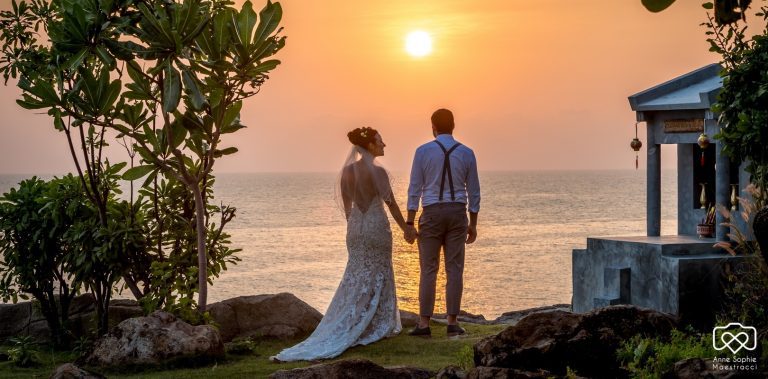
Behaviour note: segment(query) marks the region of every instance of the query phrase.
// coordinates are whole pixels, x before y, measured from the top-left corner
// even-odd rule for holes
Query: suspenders
[[[439,197],[439,201],[443,201],[443,194],[447,172],[448,179],[451,195],[451,200],[455,202],[455,194],[452,176],[450,161],[449,156],[455,149],[462,144],[457,142],[457,143],[449,149],[447,150],[443,144],[436,140],[434,142],[438,144],[443,151],[445,156],[444,160]]]

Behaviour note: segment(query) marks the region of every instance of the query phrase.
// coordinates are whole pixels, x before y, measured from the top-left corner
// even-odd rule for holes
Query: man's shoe
[[[448,325],[447,328],[447,336],[450,337],[460,335],[466,334],[466,330],[461,327],[458,325]]]
[[[423,328],[419,328],[417,325],[415,328],[411,330],[408,334],[411,336],[419,336],[426,337],[431,336],[431,330],[429,326]]]

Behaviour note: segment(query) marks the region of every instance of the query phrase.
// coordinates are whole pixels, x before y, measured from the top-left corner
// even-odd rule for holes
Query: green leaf
[[[250,45],[253,31],[256,24],[256,19],[257,15],[253,9],[251,1],[247,0],[243,5],[237,17],[237,33],[240,39],[240,42],[246,47]]]
[[[122,176],[123,180],[131,181],[139,179],[143,177],[156,169],[154,165],[143,165],[141,166],[137,166],[129,169],[124,172]]]
[[[239,150],[235,147],[230,147],[220,150],[218,150],[214,151],[214,157],[218,158],[223,156],[226,155],[230,155],[235,153]]]
[[[115,58],[110,54],[104,46],[98,46],[94,49],[96,50],[96,54],[102,62],[106,65],[109,70],[114,70],[116,63]]]
[[[282,8],[280,4],[269,1],[259,14],[259,24],[253,40],[255,44],[261,44],[276,30],[282,17]]]
[[[676,0],[642,0],[642,4],[648,10],[655,13],[660,12],[669,7]]]
[[[109,171],[109,172],[113,173],[117,173],[123,169],[127,164],[127,162],[120,162],[118,163],[110,166]]]
[[[264,61],[251,70],[249,70],[250,72],[259,73],[264,73],[272,70],[276,68],[281,62],[282,61],[278,60],[273,59],[273,60]]]
[[[64,67],[69,70],[73,71],[77,70],[89,52],[88,48],[83,48],[77,53],[64,63]]]
[[[712,2],[706,2],[702,4],[702,8],[710,10],[714,8],[714,6]]]
[[[163,111],[169,113],[170,113],[177,109],[181,96],[181,79],[178,70],[173,66],[171,62],[166,62],[164,69],[163,96]]]
[[[170,125],[171,129],[171,136],[172,140],[169,146],[172,150],[176,148],[183,142],[185,138],[188,130],[184,127],[181,115],[177,115],[179,116],[175,118],[175,121]]]
[[[230,107],[225,110],[224,115],[222,122],[218,127],[221,129],[226,126],[231,125],[235,119],[239,117],[242,106],[242,100],[237,102],[233,103]]]
[[[193,110],[201,110],[205,104],[206,100],[200,89],[198,85],[198,80],[195,76],[191,71],[187,69],[182,69],[182,75],[186,92],[188,93]]]

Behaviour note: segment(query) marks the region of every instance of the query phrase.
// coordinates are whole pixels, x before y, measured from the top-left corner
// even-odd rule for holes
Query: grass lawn
[[[383,366],[392,366],[405,365],[429,369],[435,371],[449,365],[454,365],[468,367],[472,367],[472,346],[482,338],[496,334],[507,327],[503,325],[484,325],[462,324],[469,331],[466,336],[447,338],[444,325],[432,323],[433,336],[429,339],[408,336],[405,331],[396,337],[383,340],[367,346],[359,346],[348,350],[335,360],[358,358],[364,358]],[[225,361],[197,368],[175,368],[134,371],[107,371],[102,373],[111,378],[263,378],[278,370],[309,366],[314,363],[305,362],[276,364],[268,361],[268,357],[299,341],[265,341],[259,343],[255,353],[251,355],[228,355]],[[38,354],[45,364],[32,368],[18,368],[9,362],[0,362],[0,378],[47,378],[56,366],[74,359],[72,353],[42,351]]]

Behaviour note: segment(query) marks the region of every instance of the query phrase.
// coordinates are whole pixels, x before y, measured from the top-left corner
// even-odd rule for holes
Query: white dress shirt
[[[437,143],[431,141],[417,148],[413,162],[408,191],[408,199],[407,210],[412,211],[417,211],[421,199],[421,206],[425,207],[439,202],[441,182],[445,158],[445,154]],[[456,202],[467,204],[469,212],[474,213],[479,212],[481,198],[476,159],[473,150],[461,144],[450,155],[450,161],[455,200],[451,200],[451,187],[446,174],[442,202]],[[440,134],[436,138],[448,151],[458,142],[449,134]]]

